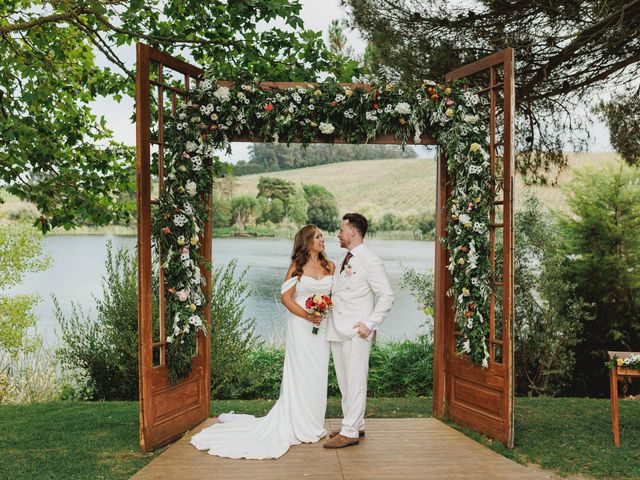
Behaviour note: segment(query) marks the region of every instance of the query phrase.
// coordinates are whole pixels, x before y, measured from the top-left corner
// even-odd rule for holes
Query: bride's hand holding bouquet
[[[317,321],[314,324],[312,331],[313,334],[317,334],[319,329],[318,328],[319,323],[324,319],[333,306],[331,298],[326,295],[312,295],[306,299],[305,306],[309,314],[317,317]]]

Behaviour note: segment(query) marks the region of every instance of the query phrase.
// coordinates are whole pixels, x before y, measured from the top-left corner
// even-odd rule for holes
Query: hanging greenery
[[[463,349],[475,364],[488,366],[489,305],[491,273],[489,235],[489,214],[493,200],[493,182],[489,166],[486,99],[457,81],[444,85],[426,81],[419,85],[406,85],[383,82],[367,90],[358,86],[349,87],[330,80],[317,84],[287,88],[262,88],[254,82],[239,82],[232,89],[207,77],[191,90],[189,96],[166,122],[165,180],[158,207],[154,214],[153,235],[158,246],[165,278],[167,362],[172,382],[189,374],[197,331],[207,334],[202,312],[206,302],[204,279],[198,267],[202,260],[199,241],[207,216],[206,196],[211,191],[214,176],[221,170],[216,153],[220,149],[230,150],[230,140],[235,136],[254,138],[258,141],[289,143],[297,138],[305,145],[317,141],[332,143],[338,137],[355,144],[366,143],[383,134],[391,134],[404,146],[411,141],[418,143],[425,132],[444,149],[453,189],[448,201],[449,212],[446,243],[449,254],[449,269],[453,276],[453,285],[448,294],[455,297],[457,326],[463,335]]]

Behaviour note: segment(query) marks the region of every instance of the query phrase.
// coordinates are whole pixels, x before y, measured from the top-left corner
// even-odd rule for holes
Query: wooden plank
[[[515,375],[513,355],[514,313],[513,301],[515,292],[514,285],[514,266],[515,244],[514,213],[515,139],[515,90],[514,67],[514,51],[510,47],[502,51],[504,66],[504,97],[503,101],[504,123],[503,139],[504,143],[504,155],[503,160],[504,166],[503,219],[505,226],[503,230],[503,290],[502,321],[503,358],[505,386],[504,405],[507,438],[505,443],[508,448],[513,448],[514,440],[514,411],[513,404]]]
[[[191,446],[189,442],[192,435],[216,421],[211,418],[186,435],[132,477],[136,480],[164,478],[168,480],[189,478],[270,479],[284,480],[297,478],[362,480],[369,479],[423,479],[427,478],[450,479],[520,479],[543,480],[555,478],[553,474],[537,468],[520,465],[494,452],[434,418],[405,418],[401,419],[367,419],[366,435],[357,446],[336,450],[322,449],[323,442],[293,446],[284,456],[276,460],[236,460],[212,456]],[[341,425],[339,419],[328,419],[325,426],[328,431]]]
[[[481,71],[486,70],[493,66],[500,65],[504,60],[504,50],[490,55],[470,64],[465,65],[445,75],[445,79],[447,82],[452,80],[459,79],[475,74]]]
[[[374,144],[397,145],[402,143],[391,134],[377,135],[377,137],[367,142],[369,144]],[[432,137],[427,134],[422,134],[419,143],[415,143],[412,136],[407,140],[407,145],[438,145]],[[262,143],[266,141],[259,137],[251,137],[238,135],[234,135],[230,137],[230,142],[237,142]],[[316,144],[324,144],[328,143],[343,144],[350,143],[340,137],[337,137],[332,141],[328,139],[320,137],[316,137],[311,143]],[[296,136],[289,142],[295,144],[302,143],[301,137]],[[280,139],[280,143],[286,143],[286,139],[284,137]]]
[[[138,282],[139,293],[138,298],[139,365],[140,440],[141,449],[146,450],[149,431],[149,427],[153,422],[152,412],[146,408],[147,399],[151,399],[150,367],[152,363],[152,335],[151,326],[149,320],[152,314],[151,307],[151,210],[150,201],[151,197],[150,172],[150,131],[149,48],[145,45],[137,43],[136,110],[136,146],[137,222]]]
[[[445,276],[447,271],[446,266],[448,257],[445,243],[447,215],[446,204],[446,195],[447,168],[446,157],[440,148],[437,155],[437,173],[436,204],[435,208],[436,216],[436,238],[442,240],[436,240],[435,247],[435,268],[434,289],[435,293],[434,324],[433,386],[432,415],[436,418],[442,418],[444,414],[445,390],[445,347],[446,301]]]

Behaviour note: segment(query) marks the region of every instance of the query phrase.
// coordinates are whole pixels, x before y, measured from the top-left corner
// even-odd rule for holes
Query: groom
[[[394,295],[381,260],[364,246],[363,240],[368,228],[368,223],[365,217],[357,213],[348,213],[343,218],[338,235],[341,247],[348,249],[347,253],[334,274],[332,297],[334,305],[327,327],[327,338],[330,342],[338,382],[342,397],[342,409],[343,415],[342,428],[329,434],[330,439],[322,446],[325,448],[342,448],[359,443],[359,437],[364,436],[364,418],[367,395],[367,383],[369,356],[373,332],[382,322],[393,304]]]

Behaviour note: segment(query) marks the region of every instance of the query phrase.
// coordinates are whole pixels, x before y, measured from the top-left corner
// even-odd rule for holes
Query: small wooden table
[[[612,425],[614,440],[614,444],[617,449],[620,445],[619,430],[618,395],[618,381],[619,377],[640,377],[640,370],[620,366],[616,366],[610,369],[610,391],[611,399]],[[609,358],[612,359],[616,357],[621,359],[625,359],[633,355],[640,355],[640,352],[630,352],[608,351]]]

